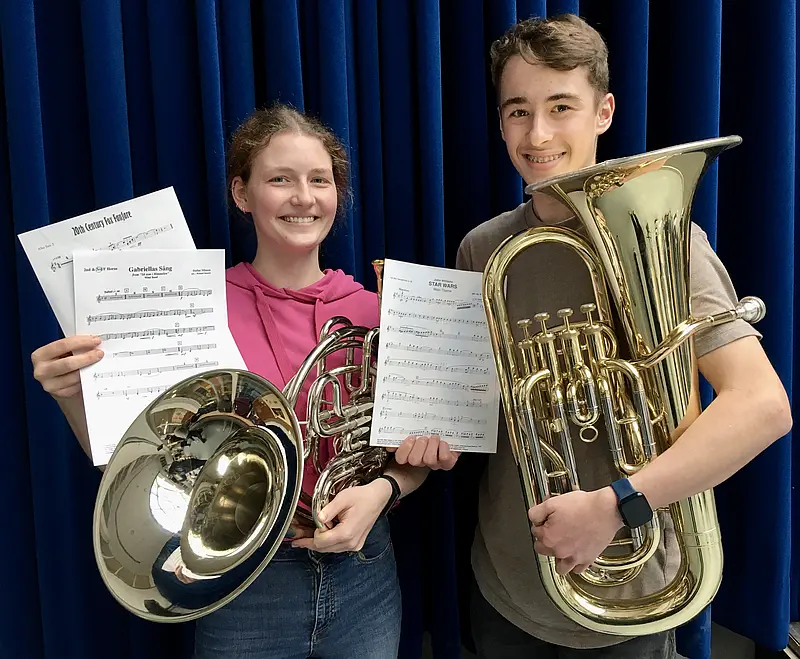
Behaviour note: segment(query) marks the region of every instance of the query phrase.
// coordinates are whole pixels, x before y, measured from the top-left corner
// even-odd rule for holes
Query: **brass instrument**
[[[115,449],[102,478],[94,509],[93,534],[95,557],[102,579],[116,600],[135,615],[154,622],[183,622],[204,616],[225,605],[246,589],[269,563],[282,542],[294,515],[324,528],[317,515],[340,490],[370,481],[382,472],[389,456],[385,448],[369,446],[379,329],[352,325],[348,319],[336,316],[322,327],[320,340],[282,391],[264,378],[244,370],[213,370],[185,379],[161,394],[135,419]],[[313,378],[308,394],[305,441],[295,409],[308,376]],[[302,492],[303,470],[309,460],[319,474],[312,498]],[[320,464],[319,445],[322,438],[332,438],[336,454],[324,465]],[[380,299],[383,261],[374,261]],[[175,577],[175,557],[179,555],[183,581]],[[343,364],[328,365],[333,356],[344,354]]]
[[[556,226],[531,228],[507,239],[494,251],[483,274],[483,293],[512,451],[519,470],[526,510],[551,496],[581,488],[573,448],[573,427],[582,441],[594,442],[602,418],[609,443],[608,457],[619,477],[635,474],[670,446],[700,413],[697,368],[692,338],[699,330],[738,319],[758,323],[766,312],[759,298],[745,297],[734,309],[705,318],[692,318],[689,303],[690,211],[696,188],[705,171],[722,151],[742,141],[735,136],[696,142],[605,162],[528,186],[525,192],[563,209],[578,220],[581,231]],[[658,548],[661,535],[658,519],[616,541],[582,574],[558,575],[554,558],[537,554],[537,564],[547,594],[564,614],[585,628],[614,635],[644,635],[674,628],[692,619],[714,598],[721,580],[723,560],[713,492],[709,490],[668,506],[682,557],[676,576],[660,591],[624,600],[611,597],[609,587],[631,583]],[[574,250],[588,269],[596,299],[580,307],[584,318],[572,320],[572,309],[560,310],[561,324],[548,326],[549,315],[541,312],[532,319],[519,319],[519,340],[515,340],[505,298],[508,268],[522,252],[550,242]],[[623,349],[631,359],[621,359]]]

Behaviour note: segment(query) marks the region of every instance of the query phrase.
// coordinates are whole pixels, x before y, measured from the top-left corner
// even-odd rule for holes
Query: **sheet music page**
[[[173,188],[162,190],[21,234],[19,240],[65,336],[75,335],[75,307],[73,277],[73,252],[78,249],[91,250],[115,250],[142,248],[157,249],[194,249],[195,245]]]
[[[495,452],[500,399],[495,365],[482,298],[482,273],[439,268],[386,259],[383,280],[377,378],[371,444],[379,446],[397,446],[409,435],[438,434],[452,449],[464,452]]]
[[[78,251],[74,253],[74,279],[76,324],[78,332],[100,336],[104,357],[96,364],[81,370],[80,374],[94,465],[106,464],[117,444],[139,413],[165,389],[193,375],[213,369],[246,368],[228,327],[224,250],[136,250],[120,251]]]

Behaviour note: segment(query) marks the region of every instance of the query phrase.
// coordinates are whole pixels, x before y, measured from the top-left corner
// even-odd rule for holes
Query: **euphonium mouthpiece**
[[[760,298],[753,296],[748,296],[741,299],[736,308],[737,316],[750,323],[756,323],[761,321],[766,315],[766,308],[765,304]]]

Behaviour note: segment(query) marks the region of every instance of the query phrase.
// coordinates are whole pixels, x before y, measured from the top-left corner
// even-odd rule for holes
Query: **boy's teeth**
[[[310,223],[314,221],[315,217],[293,217],[285,216],[280,219],[292,223]]]
[[[544,163],[553,161],[561,157],[562,154],[555,154],[555,155],[544,157],[537,157],[529,155],[526,157],[530,160],[537,163]]]

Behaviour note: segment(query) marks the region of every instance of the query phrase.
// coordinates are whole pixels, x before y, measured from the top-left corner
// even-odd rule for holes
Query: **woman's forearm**
[[[81,394],[66,398],[55,398],[58,404],[67,420],[81,447],[85,453],[90,459],[92,458],[83,398]]]
[[[417,467],[406,464],[400,465],[392,461],[386,469],[384,473],[391,476],[397,481],[402,497],[406,496],[420,487],[427,477],[430,469],[426,467]],[[383,479],[379,479],[389,488],[391,486]]]

